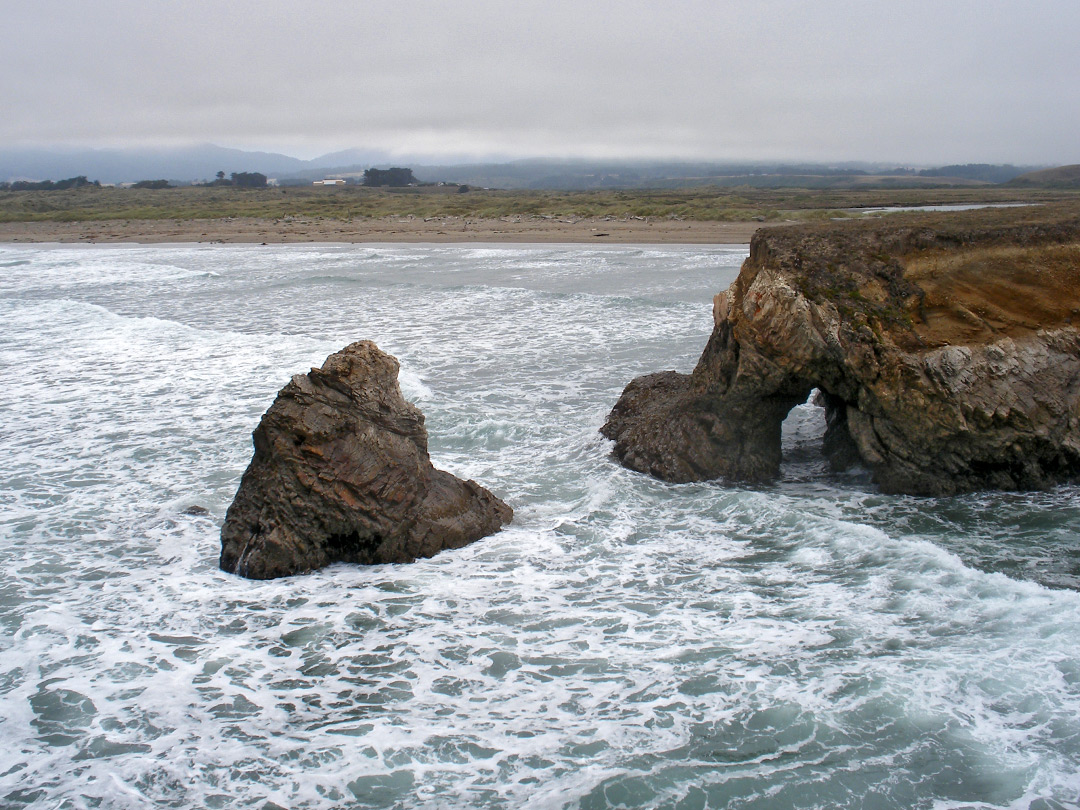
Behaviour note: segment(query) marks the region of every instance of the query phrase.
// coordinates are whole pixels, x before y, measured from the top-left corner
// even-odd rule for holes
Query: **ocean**
[[[884,496],[862,473],[831,475],[819,452],[823,413],[811,403],[795,408],[785,424],[783,478],[768,486],[664,483],[619,467],[598,430],[625,384],[643,372],[692,369],[711,329],[711,296],[734,280],[748,249],[737,246],[8,246],[0,253],[0,808],[666,808],[933,808],[1050,810],[1080,805],[1080,487],[935,499]],[[335,567],[265,583],[218,571],[219,528],[252,452],[250,433],[288,378],[361,338],[400,359],[402,392],[426,414],[434,465],[483,484],[516,509],[511,526],[468,547],[408,565]]]

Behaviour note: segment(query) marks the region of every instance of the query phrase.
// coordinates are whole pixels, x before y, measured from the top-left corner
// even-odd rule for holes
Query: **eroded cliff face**
[[[249,578],[268,579],[317,569],[333,562],[377,563],[408,562],[464,545],[496,531],[513,518],[511,509],[483,487],[434,468],[430,462],[423,414],[402,397],[397,380],[399,363],[368,341],[354,343],[327,358],[322,367],[295,377],[284,387],[253,433],[255,452],[222,527],[220,568]]]
[[[673,482],[722,478],[764,482],[779,472],[781,423],[789,410],[819,388],[826,408],[825,450],[836,468],[861,460],[884,491],[939,495],[984,488],[1037,489],[1080,473],[1080,220],[1064,216],[1048,223],[1000,222],[1001,216],[970,215],[943,220],[916,219],[915,224],[847,223],[758,231],[737,281],[714,300],[714,332],[691,375],[668,372],[637,378],[626,388],[601,431],[615,442],[615,455],[627,466]]]

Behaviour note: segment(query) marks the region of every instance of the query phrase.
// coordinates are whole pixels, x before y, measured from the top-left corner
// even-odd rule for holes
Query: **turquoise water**
[[[0,248],[0,628],[0,807],[498,808],[1051,808],[1077,806],[1080,795],[1080,511],[1076,486],[1029,494],[983,494],[939,500],[882,496],[860,475],[830,477],[820,457],[821,411],[808,403],[786,422],[784,478],[761,488],[666,484],[619,468],[597,430],[627,380],[646,371],[692,368],[711,328],[711,296],[732,281],[747,251],[730,247],[416,246]],[[288,378],[357,339],[372,339],[402,362],[402,391],[426,413],[435,465],[482,483],[516,508],[511,527],[472,546],[408,566],[339,567],[285,580],[251,583],[216,570],[219,526],[251,454],[250,431]]]

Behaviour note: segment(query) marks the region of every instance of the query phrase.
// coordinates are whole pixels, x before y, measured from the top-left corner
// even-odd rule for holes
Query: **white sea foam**
[[[0,591],[0,795],[3,806],[218,807],[741,807],[1039,807],[1043,799],[1070,805],[1080,794],[1079,594],[1042,585],[1072,576],[1061,564],[1080,524],[1074,490],[933,500],[885,497],[851,479],[830,478],[814,448],[822,430],[820,409],[802,405],[785,427],[786,477],[763,489],[665,484],[617,467],[597,429],[625,382],[643,371],[692,367],[711,326],[709,297],[733,278],[739,256],[728,248],[313,247],[1,249],[0,411],[2,415]],[[400,358],[402,390],[425,411],[435,464],[488,485],[516,508],[512,526],[472,546],[408,566],[344,566],[282,581],[248,582],[217,570],[218,528],[251,452],[250,432],[281,385],[343,345],[366,337]]]

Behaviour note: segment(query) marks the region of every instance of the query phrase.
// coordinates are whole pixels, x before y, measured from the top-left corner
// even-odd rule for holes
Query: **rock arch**
[[[669,371],[640,377],[628,384],[601,431],[615,442],[614,454],[626,466],[676,483],[719,478],[758,482],[774,478],[779,470],[781,425],[788,412],[815,388],[822,390],[827,422],[823,448],[835,467],[861,460],[884,491],[937,495],[982,488],[1035,489],[1080,474],[1080,224],[1075,217],[1040,223],[984,224],[987,215],[971,214],[946,223],[889,226],[873,223],[760,230],[735,284],[714,299],[714,330],[692,374]]]

